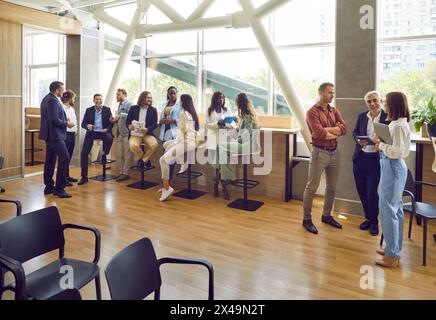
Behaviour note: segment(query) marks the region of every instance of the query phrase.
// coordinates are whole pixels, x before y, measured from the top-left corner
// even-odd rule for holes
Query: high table
[[[427,143],[431,145],[432,143],[431,139],[427,137],[422,137],[419,135],[412,134],[411,137],[411,141],[416,143],[415,169],[415,180],[418,181],[423,181],[423,169],[424,151],[424,147]],[[417,202],[422,202],[422,186],[423,185],[419,184],[416,187],[416,195],[415,197]]]

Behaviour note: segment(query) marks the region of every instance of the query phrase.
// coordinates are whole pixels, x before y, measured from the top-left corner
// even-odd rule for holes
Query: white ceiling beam
[[[97,9],[92,12],[96,20],[100,21],[109,25],[127,34],[130,30],[130,26],[111,16],[104,11],[104,9]]]
[[[261,19],[261,18],[277,9],[281,6],[290,1],[291,0],[270,0],[265,3],[256,9],[255,9],[253,14],[254,18]]]
[[[186,21],[189,22],[203,17],[205,13],[213,3],[215,1],[213,0],[203,0],[201,3],[193,13],[188,17]]]
[[[179,24],[183,23],[186,21],[185,20],[174,8],[169,5],[163,0],[152,0],[152,4],[156,7],[163,13],[173,22]]]
[[[182,24],[177,24],[173,23],[154,25],[142,25],[138,27],[137,32],[137,38],[143,38],[154,34],[170,32],[185,31],[192,30],[213,28],[226,27],[232,27],[232,16],[226,16],[222,17],[217,17],[200,19],[190,22],[186,22]]]

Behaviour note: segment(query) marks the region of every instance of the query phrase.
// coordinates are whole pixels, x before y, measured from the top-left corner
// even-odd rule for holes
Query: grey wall
[[[358,114],[363,111],[367,110],[363,97],[365,93],[376,88],[376,50],[377,46],[376,29],[361,29],[360,24],[361,17],[360,8],[364,5],[371,5],[374,10],[374,17],[376,17],[376,0],[337,0],[336,43],[336,104],[347,124],[348,131],[347,135],[339,139],[339,149],[341,153],[341,167],[335,203],[335,211],[361,215],[363,211],[355,186],[352,171],[352,163],[351,158],[355,143],[352,137],[352,133]]]
[[[76,139],[76,145],[72,161],[72,164],[79,165],[80,153],[85,134],[85,130],[81,129],[80,126],[86,108],[93,105],[93,94],[100,93],[100,79],[102,75],[101,68],[104,48],[100,30],[82,28],[82,34],[79,36],[67,36],[67,53],[66,58],[67,62],[66,69],[66,88],[74,91],[77,95],[75,109],[78,121],[79,133]]]

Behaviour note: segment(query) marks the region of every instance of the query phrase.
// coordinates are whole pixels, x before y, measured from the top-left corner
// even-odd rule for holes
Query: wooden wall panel
[[[22,61],[22,25],[1,20],[0,21],[0,68],[2,76],[0,78],[0,154],[5,157],[4,169],[0,173],[0,178],[16,176],[21,174],[22,140]]]
[[[22,103],[21,98],[0,98],[0,154],[5,157],[4,170],[0,170],[0,178],[10,177],[20,175],[21,171],[22,141],[21,137],[22,133],[21,118],[22,120]]]

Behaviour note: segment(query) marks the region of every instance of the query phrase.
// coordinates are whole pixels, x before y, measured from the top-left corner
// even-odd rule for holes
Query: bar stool
[[[26,149],[26,151],[30,151],[31,155],[31,161],[24,164],[27,166],[32,166],[40,164],[41,164],[45,163],[40,161],[35,161],[34,156],[35,152],[38,152],[43,150],[40,148],[35,148],[34,134],[37,133],[41,132],[40,131],[39,129],[28,129],[24,131],[31,134],[31,147],[30,149]]]
[[[101,159],[102,169],[102,173],[103,174],[91,177],[90,178],[90,179],[103,182],[105,181],[109,181],[115,179],[115,176],[111,175],[106,173],[106,171],[110,169],[110,166],[109,169],[106,165],[108,162],[105,154],[103,153],[102,152]],[[115,161],[110,161],[110,163],[114,162]],[[102,140],[100,139],[94,139],[97,140]]]
[[[155,168],[155,166],[152,166],[148,168],[145,167],[145,163],[143,163],[141,167],[137,169],[140,169],[141,176],[141,180],[137,182],[128,185],[126,186],[131,188],[143,190],[159,185],[158,184],[153,182],[145,181],[145,171],[151,170]],[[145,152],[145,144],[143,141],[140,146],[143,152],[144,154]]]
[[[188,168],[185,172],[179,173],[178,172],[177,176],[182,178],[187,179],[188,185],[188,187],[174,194],[174,196],[181,198],[192,200],[196,199],[208,193],[203,191],[192,189],[192,180],[197,178],[203,175],[203,173],[196,171],[192,171],[192,165],[188,163]]]
[[[248,211],[255,211],[265,203],[261,201],[252,200],[248,199],[248,189],[256,187],[260,182],[256,180],[248,180],[248,161],[251,156],[260,154],[260,151],[256,151],[248,154],[232,154],[232,156],[237,156],[242,158],[243,164],[243,179],[236,179],[232,184],[237,187],[242,187],[244,191],[244,195],[242,199],[237,199],[228,204],[228,207]]]

